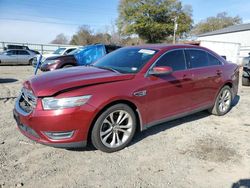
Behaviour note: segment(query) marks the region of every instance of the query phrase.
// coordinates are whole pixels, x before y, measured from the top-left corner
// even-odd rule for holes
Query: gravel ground
[[[106,187],[221,187],[238,187],[245,184],[250,187],[250,113],[249,109],[250,105],[250,87],[240,87],[239,95],[234,102],[234,106],[228,114],[222,117],[210,115],[205,111],[190,116],[153,127],[137,135],[130,146],[121,151],[115,153],[109,154],[96,150],[90,147],[79,150],[69,150],[53,148],[35,143],[26,138],[17,130],[15,121],[12,116],[12,111],[15,99],[21,87],[22,82],[33,74],[33,68],[28,66],[1,66],[0,72],[0,188],[11,187]]]

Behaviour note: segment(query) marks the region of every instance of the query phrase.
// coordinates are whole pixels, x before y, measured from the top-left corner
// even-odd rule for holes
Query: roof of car
[[[196,48],[200,48],[200,47],[196,45],[184,44],[146,44],[147,45],[130,46],[133,47],[140,48],[144,48],[156,50],[164,50],[174,48],[188,48],[192,47]]]

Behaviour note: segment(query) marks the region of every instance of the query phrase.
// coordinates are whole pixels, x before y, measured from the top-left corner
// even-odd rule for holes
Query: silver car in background
[[[0,56],[0,65],[15,65],[19,64],[26,65],[31,65],[33,59],[37,54],[29,50],[19,49],[10,49],[12,50],[7,50],[1,53]]]

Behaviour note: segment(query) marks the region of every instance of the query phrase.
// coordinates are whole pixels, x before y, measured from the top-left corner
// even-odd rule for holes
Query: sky
[[[118,8],[119,0],[0,0],[0,41],[12,42],[39,43],[46,44],[53,40],[58,34],[63,33],[70,38],[77,30],[82,25],[88,25],[96,32],[102,32],[107,30],[107,27],[114,23],[118,16]],[[228,12],[230,16],[234,16],[238,15],[242,18],[244,23],[250,23],[250,16],[249,12],[250,8],[250,0],[229,0],[225,1],[215,0],[181,0],[184,5],[187,4],[192,6],[194,23],[198,22],[205,19],[210,16],[214,16],[218,13],[224,11]]]

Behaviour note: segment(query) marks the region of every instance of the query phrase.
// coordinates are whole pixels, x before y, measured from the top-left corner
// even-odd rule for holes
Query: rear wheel
[[[250,86],[250,79],[248,78],[242,77],[242,85],[245,86]]]
[[[224,86],[220,91],[217,97],[214,105],[212,109],[208,110],[213,114],[216,115],[221,116],[227,113],[230,109],[232,101],[232,95],[231,88],[228,86]]]
[[[95,147],[96,148],[104,152],[108,152],[108,153],[117,151],[122,149],[128,145],[132,139],[134,135],[136,128],[136,119],[134,111],[128,106],[124,104],[118,104],[113,106],[112,106],[103,112],[97,119],[94,125],[91,135],[91,139],[92,143]]]

